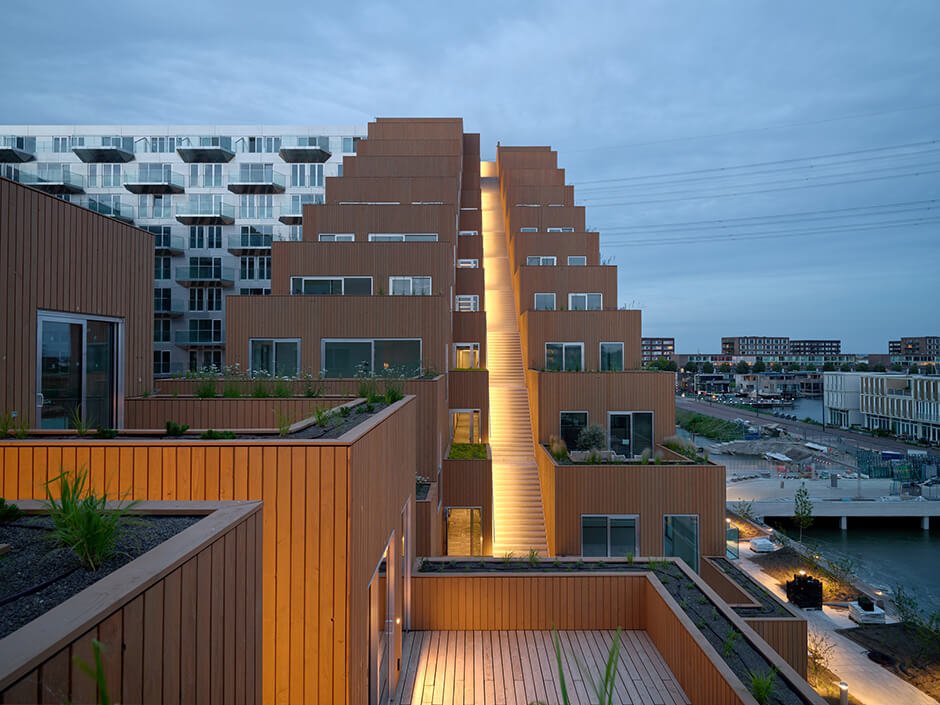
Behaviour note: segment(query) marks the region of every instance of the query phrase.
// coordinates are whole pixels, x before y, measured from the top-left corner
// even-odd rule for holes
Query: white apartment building
[[[940,376],[904,375],[869,373],[825,373],[824,392],[825,413],[827,422],[842,425],[851,425],[855,407],[859,416],[859,425],[871,430],[884,430],[899,436],[940,444]],[[847,419],[847,424],[836,419]]]
[[[342,175],[342,156],[355,153],[358,140],[366,134],[365,126],[331,127],[249,125],[230,126],[180,125],[8,125],[0,127],[0,175],[38,188],[67,200],[150,231],[154,237],[154,372],[158,375],[223,365],[225,302],[227,295],[268,295],[271,287],[271,242],[301,239],[302,205],[324,201],[326,177]]]

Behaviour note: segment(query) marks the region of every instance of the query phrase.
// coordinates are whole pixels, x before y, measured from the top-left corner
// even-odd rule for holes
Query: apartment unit
[[[642,362],[645,364],[660,359],[673,360],[675,353],[675,338],[665,338],[641,337],[642,353]]]
[[[740,356],[756,356],[785,355],[789,354],[789,345],[790,341],[788,337],[746,336],[736,336],[732,337],[721,337],[721,353],[725,355]]]
[[[864,427],[873,430],[885,430],[895,435],[933,443],[940,443],[940,377],[919,375],[862,374],[859,379],[859,410],[864,420]]]
[[[155,375],[224,366],[226,298],[231,295],[265,295],[271,293],[271,246],[274,241],[299,240],[304,204],[323,202],[325,179],[342,173],[342,156],[354,153],[364,131],[360,127],[156,125],[0,125],[0,174],[96,212],[151,232],[153,241],[153,283],[152,357]]]
[[[833,356],[841,354],[841,340],[820,340],[816,339],[808,340],[801,340],[791,339],[789,342],[789,349],[788,354],[792,356]]]
[[[828,424],[844,428],[864,425],[864,418],[861,413],[860,395],[861,379],[865,373],[839,372],[824,372],[823,377],[823,393],[824,419]]]

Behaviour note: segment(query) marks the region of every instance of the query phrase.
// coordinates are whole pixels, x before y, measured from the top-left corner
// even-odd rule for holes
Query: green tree
[[[792,372],[798,371],[800,370],[800,366],[798,363],[794,362],[789,362],[791,363],[787,363],[786,367],[787,371]]]
[[[723,363],[719,366],[719,371],[722,373],[730,373],[732,370],[731,364],[727,362]]]
[[[886,368],[885,365],[881,364],[877,364],[872,366],[872,371],[882,373],[886,372]]]
[[[745,360],[740,360],[735,367],[735,372],[738,374],[747,374],[751,369],[749,364]]]
[[[850,372],[852,371],[852,367],[851,365],[847,363],[843,363],[840,367],[840,371],[845,372]]]
[[[702,372],[708,374],[714,374],[715,368],[712,362],[707,361],[702,364]]]
[[[925,366],[925,368],[924,372],[929,375],[935,375],[937,374],[937,370],[935,365],[933,364],[929,364]]]
[[[771,370],[774,372],[782,372],[784,369],[784,365],[779,362],[775,362],[771,364]]]
[[[860,372],[865,372],[869,371],[869,367],[867,363],[857,363],[855,366],[855,371]]]
[[[646,365],[648,369],[663,371],[675,371],[678,369],[675,361],[669,360],[663,357],[660,357]]]
[[[693,375],[698,372],[698,365],[695,361],[690,361],[685,364],[684,368],[686,373]]]
[[[761,360],[757,360],[752,369],[753,372],[758,373],[762,373],[766,371],[766,364]]]
[[[902,364],[896,362],[891,365],[891,370],[895,372],[900,372],[904,371],[904,368]]]
[[[794,519],[800,528],[799,541],[802,542],[802,538],[803,530],[812,525],[813,521],[813,506],[806,488],[805,484],[802,484],[795,494],[794,501]]]
[[[834,363],[826,361],[823,366],[823,371],[835,371],[835,367]]]
[[[919,374],[919,369],[917,365],[911,364],[908,370],[908,374]]]

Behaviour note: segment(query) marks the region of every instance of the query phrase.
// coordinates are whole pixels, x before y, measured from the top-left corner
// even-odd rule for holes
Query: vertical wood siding
[[[394,439],[415,437],[414,399],[409,397],[381,413],[356,441],[311,441],[133,442],[10,442],[3,447],[0,462],[4,498],[45,498],[45,483],[65,469],[88,468],[93,489],[140,500],[263,500],[262,653],[261,701],[266,705],[285,703],[345,703],[363,671],[349,671],[348,663],[362,664],[368,647],[368,634],[355,619],[351,636],[350,614],[368,614],[368,584],[350,582],[362,579],[362,564],[371,560],[373,570],[382,555],[368,555],[377,534],[389,535],[400,528],[400,511],[414,492],[414,453]],[[222,678],[205,658],[197,651],[196,674]],[[224,552],[212,558],[212,571],[225,571]],[[212,639],[225,643],[228,633],[219,632]],[[382,442],[372,443],[371,434],[379,434]],[[208,698],[198,697],[193,702],[209,702]]]
[[[487,443],[489,439],[488,370],[451,370],[448,375],[448,404],[451,409],[469,408],[480,409],[482,440]]]
[[[80,670],[78,659],[94,666],[91,642],[96,639],[102,643],[106,681],[112,702],[155,704],[168,703],[220,702],[244,704],[259,702],[261,674],[261,576],[262,518],[258,510],[236,522],[200,550],[181,556],[175,567],[141,591],[114,593],[114,603],[103,610],[103,619],[76,638],[63,641],[61,648],[10,686],[0,686],[0,703],[69,702],[79,704],[100,702],[93,677]],[[31,642],[20,641],[19,648],[28,649]]]
[[[802,678],[806,678],[808,665],[807,638],[807,621],[803,619],[760,619],[749,618],[744,619]]]
[[[0,412],[16,411],[34,427],[36,423],[37,310],[115,317],[124,320],[124,388],[126,396],[135,396],[149,387],[152,376],[153,240],[148,233],[0,177],[0,278],[4,283],[4,302],[0,309],[0,362],[3,370],[0,388]]]
[[[187,424],[192,429],[277,429],[282,415],[294,423],[310,417],[319,409],[329,409],[348,400],[344,399],[305,398],[203,398],[181,397],[151,397],[130,399],[125,401],[125,429],[164,429],[167,421]]]
[[[482,512],[483,555],[492,555],[493,515],[492,458],[485,460],[444,460],[442,476],[443,506],[445,510],[449,507],[480,507]]]
[[[416,533],[415,550],[416,556],[423,557],[438,556],[442,554],[442,525],[441,514],[438,508],[438,482],[431,482],[426,499],[416,502]]]
[[[529,369],[541,369],[545,367],[545,342],[580,342],[584,344],[584,366],[586,370],[600,370],[600,342],[623,342],[624,370],[637,370],[642,364],[641,343],[641,313],[636,310],[606,311],[524,311],[519,318],[524,359]]]

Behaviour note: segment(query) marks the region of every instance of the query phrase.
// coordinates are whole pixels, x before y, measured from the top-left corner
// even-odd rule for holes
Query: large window
[[[455,295],[455,309],[460,312],[475,312],[479,311],[479,295]]]
[[[161,375],[170,374],[171,370],[171,353],[167,350],[155,350],[153,353],[153,357],[154,375]]]
[[[526,266],[556,266],[557,262],[557,258],[554,256],[527,256],[526,261]]]
[[[480,409],[460,409],[450,411],[451,425],[451,439],[453,443],[477,443],[482,442],[482,436],[480,414]]]
[[[571,293],[569,296],[569,310],[601,310],[603,306],[602,294],[598,293]]]
[[[300,339],[250,339],[249,344],[249,356],[252,375],[261,375],[283,377],[295,377],[299,374],[300,366]]]
[[[418,296],[431,294],[431,277],[427,276],[394,276],[389,278],[389,294],[392,295]]]
[[[163,319],[154,319],[154,331],[153,342],[170,342],[171,340],[170,321]]]
[[[585,411],[562,411],[560,414],[560,435],[570,450],[578,448],[578,437],[581,430],[587,426],[588,420],[588,413]]]
[[[201,288],[198,287],[190,289],[189,306],[189,311],[221,311],[222,305],[222,290],[218,288]]]
[[[447,507],[446,512],[446,556],[481,556],[483,551],[482,516],[482,509],[477,507]]]
[[[273,196],[269,194],[242,194],[240,198],[240,218],[263,219],[274,218],[273,200]]]
[[[156,256],[154,262],[154,278],[158,280],[165,280],[171,278],[171,258],[164,256]]]
[[[534,306],[535,310],[555,310],[556,297],[555,293],[535,293],[534,298]]]
[[[647,411],[637,412],[608,412],[608,438],[609,448],[616,453],[628,457],[638,457],[646,450],[653,451],[653,413]]]
[[[639,518],[635,515],[621,516],[593,515],[582,515],[581,521],[582,537],[582,555],[586,557],[625,557],[629,554],[635,556],[639,554],[638,531]]]
[[[454,350],[455,354],[454,369],[470,369],[479,368],[480,362],[480,347],[479,343],[454,343]]]
[[[190,187],[195,188],[201,187],[206,188],[217,188],[223,186],[223,165],[216,163],[205,163],[203,164],[191,164],[190,169]]]
[[[191,226],[189,244],[190,249],[218,249],[222,247],[222,230],[221,226]]]
[[[413,376],[420,374],[421,366],[421,339],[354,339],[346,340],[324,339],[321,342],[321,365],[324,376],[332,378],[347,378],[374,374],[378,375]]]
[[[545,344],[545,369],[551,371],[565,371],[574,372],[583,370],[583,343],[578,342],[572,343],[549,342]]]
[[[291,277],[291,295],[335,295],[358,296],[372,296],[372,277],[302,277]]]
[[[624,354],[622,342],[602,342],[600,345],[600,369],[603,371],[623,371],[624,367]]]
[[[244,280],[266,280],[271,278],[271,256],[242,256],[240,259],[240,278]]]
[[[586,256],[576,256],[572,255],[567,257],[567,262],[568,266],[586,266]]]
[[[318,233],[318,240],[321,242],[355,242],[355,233]]]
[[[698,544],[699,532],[697,515],[663,515],[664,530],[663,539],[663,555],[678,557],[685,561],[693,570],[698,571]]]
[[[316,163],[312,164],[291,164],[291,187],[319,187],[323,185],[323,164]]]

